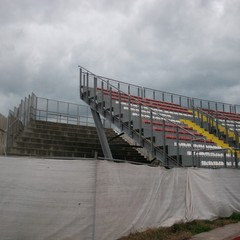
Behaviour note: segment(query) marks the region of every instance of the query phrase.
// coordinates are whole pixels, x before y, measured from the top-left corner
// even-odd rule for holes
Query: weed
[[[223,226],[231,223],[235,223],[240,221],[240,213],[234,213],[228,218],[220,218],[212,221],[206,220],[195,220],[191,222],[186,223],[180,222],[175,224],[170,227],[164,227],[148,229],[145,231],[141,233],[140,232],[132,233],[128,236],[120,238],[119,240],[189,240],[193,235],[209,231],[215,228]]]

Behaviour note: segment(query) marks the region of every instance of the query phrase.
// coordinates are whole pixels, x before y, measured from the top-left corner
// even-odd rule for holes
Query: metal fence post
[[[224,167],[227,168],[227,162],[226,155],[226,151],[224,151]]]
[[[143,104],[139,103],[139,142],[141,146],[143,145],[142,140],[142,105]]]
[[[167,167],[168,164],[166,156],[166,133],[165,129],[166,131],[165,126],[165,120],[163,120],[163,152],[164,162]]]
[[[151,134],[151,153],[153,156],[153,148],[154,150],[153,141],[153,114],[151,109],[150,111],[150,120]]]
[[[234,153],[235,161],[235,168],[238,168],[238,155],[236,149]]]
[[[80,84],[79,89],[80,98],[82,98],[82,69],[80,66],[79,71],[79,86]]]
[[[131,97],[132,96],[128,95],[128,124],[129,136],[131,133]]]
[[[179,156],[179,129],[177,125],[176,131],[177,143],[177,164],[179,167],[179,161],[180,163],[179,159],[180,161]]]

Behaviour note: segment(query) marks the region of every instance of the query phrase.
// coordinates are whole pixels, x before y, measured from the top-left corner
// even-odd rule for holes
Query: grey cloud
[[[199,0],[195,1],[185,0],[152,0],[147,2],[143,0],[126,1],[88,0],[80,1],[72,0],[67,2],[63,0],[44,1],[16,0],[10,1],[2,0],[0,4],[0,85],[0,112],[6,114],[16,98],[15,106],[26,94],[33,92],[40,96],[79,102],[78,89],[78,64],[90,69],[97,74],[116,79],[153,88],[201,98],[209,98],[213,100],[230,102],[238,104],[240,100],[239,93],[240,58],[239,54],[240,46],[239,14],[240,4],[239,0],[217,0],[211,1]]]

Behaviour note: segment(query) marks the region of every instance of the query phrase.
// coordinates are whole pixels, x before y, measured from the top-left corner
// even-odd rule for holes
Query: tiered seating
[[[188,109],[181,106],[177,104],[173,103],[166,102],[158,100],[156,100],[148,98],[140,98],[142,97],[132,95],[130,96],[124,93],[120,93],[116,91],[112,91],[110,92],[109,90],[97,88],[99,92],[103,91],[104,94],[110,96],[111,94],[113,100],[119,101],[127,103],[130,101],[131,104],[139,105],[140,103],[147,107],[155,109],[159,109],[164,111],[167,112],[176,112],[179,114],[186,114],[187,116],[191,116],[192,114]]]
[[[203,109],[203,111],[215,117],[215,118],[227,120],[232,121],[240,121],[240,114],[229,112],[220,111],[205,109]]]
[[[165,129],[165,135],[166,139],[178,140],[177,139],[177,129],[175,128],[179,127],[178,131],[179,137],[178,141],[179,140],[182,141],[186,141],[190,142],[193,138],[197,139],[194,141],[200,142],[204,142],[204,137],[200,134],[195,131],[191,128],[182,124],[180,125],[178,125],[170,123],[164,123],[165,127],[164,129],[163,126],[163,122],[161,122],[153,121],[153,129],[157,132],[163,132]],[[143,120],[143,123],[146,124],[151,124],[151,121],[149,120]],[[206,140],[206,143],[210,143],[212,144],[214,142]]]
[[[219,122],[224,128],[226,124],[230,131],[236,131],[240,132],[240,114],[233,113],[229,112],[218,111],[206,109],[203,109],[203,113],[204,112],[212,116],[216,119],[218,119]]]
[[[181,161],[184,166],[192,166],[193,152],[193,148],[199,150],[198,155],[204,158],[208,161],[222,161],[223,157],[223,153],[217,151],[222,148],[218,146],[213,142],[207,139],[200,133],[188,126],[180,120],[185,119],[192,120],[192,112],[188,109],[178,104],[149,98],[144,98],[116,91],[98,88],[97,91],[98,100],[105,100],[106,106],[110,106],[109,102],[114,109],[112,114],[118,117],[121,112],[121,121],[128,123],[131,117],[131,126],[133,130],[140,131],[139,117],[141,113],[141,124],[143,136],[147,139],[151,139],[153,136],[154,146],[158,146],[162,149],[165,149],[166,153],[170,156]],[[207,152],[207,150],[215,150],[218,152]],[[229,159],[233,157],[228,154],[226,157]]]
[[[128,95],[124,93],[120,93],[116,91],[110,91],[106,89],[97,88],[100,93],[102,90],[105,95],[109,96],[111,95],[112,100],[116,101],[116,103],[121,102],[123,106],[123,110],[129,110],[129,100],[130,102],[130,108],[132,115],[138,117],[139,111],[139,104],[142,104],[142,117],[144,118],[143,123],[146,124],[150,124],[150,109],[152,109],[154,113],[152,118],[159,121],[153,121],[154,128],[152,129],[157,132],[164,132],[162,127],[163,123],[161,121],[165,118],[169,119],[173,123],[167,122],[165,124],[165,135],[166,139],[177,140],[176,132],[177,133],[176,127],[179,125],[183,128],[178,131],[179,136],[178,140],[183,141],[187,141],[187,142],[191,141],[194,137],[199,142],[204,142],[203,136],[190,128],[183,124],[179,121],[180,117],[191,117],[192,113],[186,108],[174,103],[165,102],[158,100],[147,98],[142,98],[138,96]],[[207,143],[212,143],[211,141],[207,141]]]

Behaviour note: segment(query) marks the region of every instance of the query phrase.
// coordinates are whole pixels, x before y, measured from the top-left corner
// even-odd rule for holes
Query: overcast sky
[[[8,110],[19,104],[21,99],[32,92],[38,96],[80,103],[78,89],[78,65],[82,65],[96,74],[135,84],[189,96],[240,104],[240,0],[50,0],[0,0],[0,113],[7,114]]]

